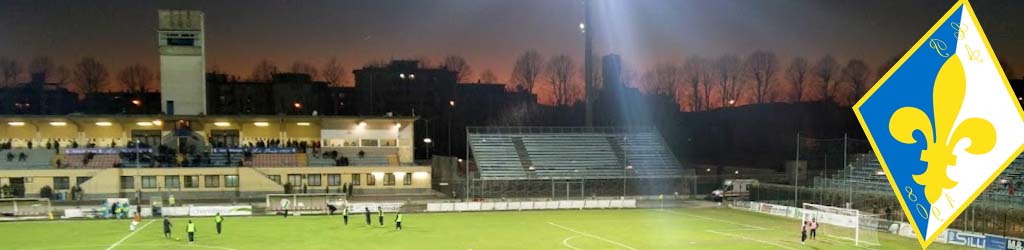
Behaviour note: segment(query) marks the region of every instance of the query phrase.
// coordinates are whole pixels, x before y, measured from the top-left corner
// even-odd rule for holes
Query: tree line
[[[797,102],[812,101],[824,101],[852,105],[898,61],[900,57],[893,57],[873,69],[863,60],[854,58],[842,63],[829,54],[813,60],[798,56],[784,62],[772,51],[758,50],[746,55],[726,54],[713,59],[692,55],[681,61],[658,62],[640,73],[624,65],[617,82],[627,86],[636,87],[647,93],[674,97],[681,110],[702,111],[723,107],[785,101]],[[567,54],[557,54],[545,59],[537,50],[529,49],[515,57],[507,84],[510,90],[532,92],[543,86],[552,98],[552,104],[558,106],[572,106],[583,98],[583,69]],[[108,81],[110,76],[105,65],[92,56],[83,57],[69,68],[62,65],[57,66],[49,57],[43,56],[31,59],[27,68],[28,74],[44,74],[48,81],[75,86],[80,93],[89,94],[109,88]],[[267,58],[261,60],[253,68],[246,80],[255,82],[271,82],[274,74],[286,72],[309,74],[313,79],[322,80],[333,86],[343,86],[348,73],[336,57],[332,57],[320,66],[303,61],[294,61],[285,72]],[[115,82],[127,92],[146,92],[155,78],[155,72],[136,62],[121,69],[115,76]],[[430,58],[422,56],[413,59],[420,62],[420,67],[445,69],[455,72],[456,81],[460,83],[473,82],[473,69],[466,59],[457,55],[447,55],[435,66]],[[23,71],[22,63],[7,57],[0,57],[0,87],[16,84]],[[476,78],[476,82],[501,83],[492,70],[486,69]],[[601,64],[597,61],[594,74],[595,85],[602,86]],[[363,65],[383,67],[387,62],[372,61]],[[1008,77],[1014,76],[1010,67],[1001,59]],[[217,72],[215,67],[209,71]]]

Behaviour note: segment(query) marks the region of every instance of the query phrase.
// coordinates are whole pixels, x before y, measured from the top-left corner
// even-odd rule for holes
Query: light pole
[[[135,142],[136,156],[135,160],[136,170],[136,177],[140,182],[139,181],[139,186],[137,187],[136,198],[136,204],[140,206],[141,206],[141,197],[142,191],[141,191],[143,180],[142,182],[140,170],[141,166],[140,161],[140,140],[136,138]]]
[[[446,154],[447,152],[448,156],[452,156],[452,142],[451,138],[452,138],[451,134],[452,130],[452,121],[454,114],[455,103],[454,99],[449,101],[449,107],[447,135],[448,138],[446,144],[447,142],[447,149]]]
[[[799,170],[800,166],[799,162],[800,154],[800,132],[797,132],[796,141],[796,156],[794,164],[794,206],[799,206],[798,196],[799,184]]]
[[[623,196],[626,196],[626,192],[627,180],[628,171],[630,171],[634,168],[633,167],[632,165],[628,165],[624,168],[623,173]]]

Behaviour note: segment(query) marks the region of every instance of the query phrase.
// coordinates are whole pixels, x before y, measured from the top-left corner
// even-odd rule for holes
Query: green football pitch
[[[139,225],[144,227],[134,233],[128,232],[129,220],[41,221],[0,223],[0,249],[144,249],[370,249],[573,249],[580,250],[603,249],[921,249],[916,240],[878,232],[880,246],[868,248],[854,246],[851,242],[820,235],[806,245],[799,244],[799,221],[725,208],[690,209],[652,210],[645,209],[611,210],[438,213],[419,213],[403,214],[404,231],[394,229],[394,214],[386,214],[384,227],[378,226],[376,215],[372,218],[374,226],[367,226],[361,213],[350,217],[349,226],[342,225],[342,216],[292,216],[286,219],[279,216],[225,217],[223,235],[216,235],[213,217],[193,218],[197,228],[197,243],[187,246],[185,230],[186,218],[172,218],[174,239],[164,239],[161,222],[157,219],[146,219]],[[952,246],[935,244],[929,249],[958,249]]]

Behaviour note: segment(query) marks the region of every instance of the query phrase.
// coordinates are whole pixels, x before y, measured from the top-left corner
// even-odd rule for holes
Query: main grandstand
[[[167,115],[133,116],[72,115],[68,116],[0,116],[0,143],[0,186],[4,186],[8,197],[38,197],[48,188],[56,199],[75,200],[101,200],[114,197],[148,199],[173,195],[180,199],[247,199],[262,200],[264,195],[289,192],[318,193],[342,192],[342,187],[351,184],[354,192],[368,194],[430,194],[430,166],[416,166],[413,160],[413,117],[275,116],[171,116]]]
[[[479,168],[479,178],[471,182],[469,194],[484,197],[529,196],[562,197],[598,196],[637,194],[662,194],[678,192],[682,187],[683,176],[693,176],[693,169],[683,169],[656,129],[647,127],[626,128],[556,127],[467,127],[469,154]]]

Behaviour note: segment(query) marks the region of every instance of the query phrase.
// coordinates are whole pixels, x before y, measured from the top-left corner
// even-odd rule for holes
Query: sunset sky
[[[94,56],[107,65],[112,76],[126,65],[141,63],[156,71],[158,60],[155,29],[157,9],[197,9],[206,13],[207,66],[245,78],[257,62],[265,57],[285,69],[298,60],[320,65],[333,56],[339,57],[348,72],[372,60],[430,57],[436,63],[449,54],[464,56],[473,68],[475,80],[484,70],[491,69],[503,83],[508,80],[514,58],[526,49],[537,49],[546,58],[559,53],[570,54],[582,68],[582,37],[578,26],[584,17],[581,0],[480,0],[250,1],[82,1],[0,1],[0,56],[14,57],[25,66],[35,56],[49,55],[59,64],[70,65],[83,56]],[[659,62],[681,61],[689,55],[716,57],[725,53],[745,55],[757,49],[774,50],[785,64],[794,56],[806,56],[812,61],[827,53],[834,55],[841,64],[854,57],[866,60],[872,69],[887,58],[903,54],[954,4],[954,0],[776,1],[735,0],[697,1],[657,0],[599,0],[595,9],[595,41],[597,54],[618,53],[637,71]],[[997,55],[1008,59],[1018,73],[1024,71],[1024,1],[1004,0],[972,1]]]

